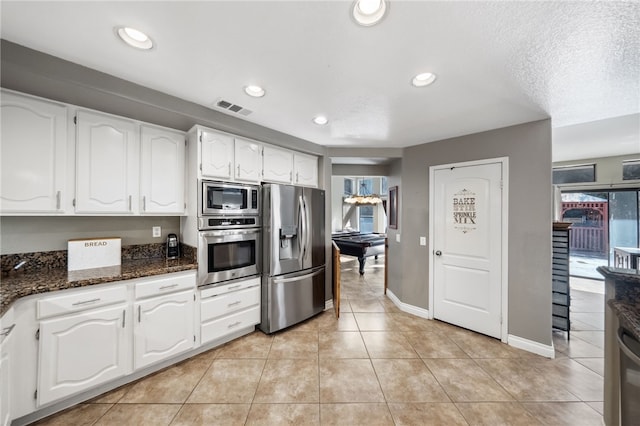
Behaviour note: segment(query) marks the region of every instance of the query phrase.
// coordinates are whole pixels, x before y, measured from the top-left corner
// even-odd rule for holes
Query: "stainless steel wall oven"
[[[200,231],[198,245],[198,285],[206,285],[261,274],[261,228],[247,228],[243,229],[217,230]]]
[[[198,285],[200,286],[219,283],[260,274],[262,262],[262,232],[260,212],[260,186],[208,181],[200,181],[198,229]]]

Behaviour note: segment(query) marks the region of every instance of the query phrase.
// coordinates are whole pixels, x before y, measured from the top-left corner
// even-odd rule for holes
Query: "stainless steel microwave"
[[[202,180],[200,186],[199,208],[200,216],[231,215],[260,215],[260,187],[256,185],[250,185]]]

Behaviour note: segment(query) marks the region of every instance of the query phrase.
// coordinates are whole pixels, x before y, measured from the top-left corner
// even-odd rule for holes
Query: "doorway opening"
[[[639,219],[640,205],[640,190],[634,189],[579,191],[562,191],[562,221],[572,223],[570,238],[570,272],[572,276],[602,280],[602,276],[596,270],[598,266],[616,266],[614,256],[615,248],[638,248],[640,239],[640,223]]]

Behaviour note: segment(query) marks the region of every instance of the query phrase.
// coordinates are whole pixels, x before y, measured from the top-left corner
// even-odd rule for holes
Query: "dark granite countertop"
[[[123,261],[120,267],[100,268],[68,272],[66,268],[43,269],[39,271],[18,273],[14,273],[1,277],[0,288],[0,315],[4,314],[15,301],[22,297],[65,289],[81,287],[164,274],[197,269],[197,264],[193,258],[186,257],[173,260],[168,260],[164,258],[153,258]]]
[[[620,326],[628,330],[636,339],[640,341],[640,270],[624,269],[604,267],[598,267],[598,271],[606,278],[614,281],[615,289],[615,298],[607,299],[607,303],[612,309],[618,318]]]

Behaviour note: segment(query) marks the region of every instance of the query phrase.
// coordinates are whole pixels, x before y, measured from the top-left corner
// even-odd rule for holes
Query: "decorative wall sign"
[[[453,201],[453,219],[454,229],[460,231],[465,234],[474,230],[477,229],[476,200],[476,194],[466,189],[464,189],[454,194]]]

